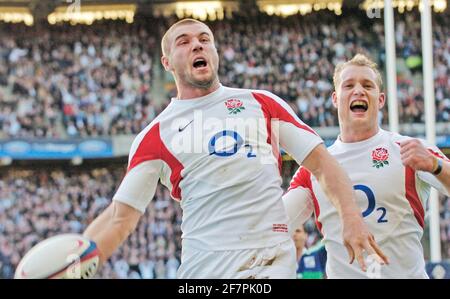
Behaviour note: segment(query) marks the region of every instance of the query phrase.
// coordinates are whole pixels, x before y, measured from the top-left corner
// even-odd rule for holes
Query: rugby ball
[[[37,244],[27,252],[20,262],[15,273],[15,279],[55,279],[60,278],[71,279],[81,279],[90,278],[94,276],[97,270],[99,262],[99,253],[95,243],[78,234],[62,234],[47,239]]]

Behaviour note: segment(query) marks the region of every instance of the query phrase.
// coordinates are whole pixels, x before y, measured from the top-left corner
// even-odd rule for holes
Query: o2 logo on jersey
[[[209,155],[215,155],[221,157],[228,157],[233,155],[237,153],[241,148],[243,146],[248,149],[247,157],[250,158],[256,157],[256,155],[253,151],[253,147],[249,144],[244,144],[243,138],[239,134],[238,132],[229,130],[224,130],[217,133],[210,139],[208,146]],[[217,149],[217,144],[220,143],[224,144],[227,141],[222,138],[231,138],[235,140],[232,146],[226,146],[226,149],[221,148]]]
[[[355,190],[359,190],[363,192],[366,196],[368,200],[368,206],[366,210],[362,212],[362,217],[366,217],[373,213],[375,209],[376,205],[376,202],[374,194],[372,190],[367,186],[359,184],[360,185],[354,185],[353,188]],[[378,207],[375,211],[381,211],[381,213],[377,221],[379,223],[385,223],[389,221],[385,218],[387,213],[386,208],[382,207]]]

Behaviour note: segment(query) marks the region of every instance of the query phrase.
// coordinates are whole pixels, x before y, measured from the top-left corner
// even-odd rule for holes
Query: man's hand
[[[365,272],[367,269],[364,259],[364,250],[368,256],[372,256],[382,265],[389,264],[388,258],[384,255],[382,251],[378,246],[372,234],[368,232],[367,226],[364,222],[360,213],[342,214],[343,232],[343,237],[344,245],[347,249],[350,259],[350,265],[356,259],[360,265],[361,269]]]
[[[408,166],[416,171],[420,171],[433,172],[436,166],[436,157],[425,147],[422,144],[418,139],[412,139],[400,142],[400,151],[402,162],[404,166]]]

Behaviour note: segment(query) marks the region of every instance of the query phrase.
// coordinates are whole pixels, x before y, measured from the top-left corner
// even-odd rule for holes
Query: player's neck
[[[379,129],[378,125],[368,129],[363,127],[359,127],[353,128],[351,127],[345,128],[341,125],[340,139],[342,142],[347,143],[351,143],[363,141],[368,139],[374,136],[378,133]]]
[[[220,87],[220,83],[217,79],[209,88],[200,88],[184,85],[182,85],[178,86],[178,90],[177,99],[181,100],[186,99],[192,99],[202,97],[214,92],[215,91]]]

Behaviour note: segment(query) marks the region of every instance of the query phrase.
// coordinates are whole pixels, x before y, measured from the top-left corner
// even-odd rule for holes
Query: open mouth
[[[198,58],[194,60],[193,67],[197,69],[198,68],[206,67],[207,65],[207,63],[205,59],[201,58]]]
[[[364,101],[358,100],[351,102],[350,108],[352,112],[366,112],[368,108],[368,103]]]

